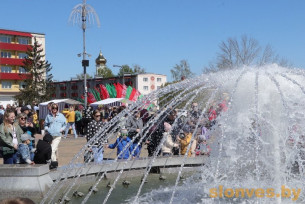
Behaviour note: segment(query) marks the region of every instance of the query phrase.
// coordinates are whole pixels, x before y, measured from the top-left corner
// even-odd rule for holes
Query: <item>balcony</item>
[[[11,65],[22,66],[24,65],[23,62],[24,59],[7,58],[6,58],[0,58],[0,64],[3,65]]]
[[[31,77],[31,74],[26,73],[28,74],[26,74],[12,73],[0,73],[0,79],[5,80],[23,80],[27,79]]]
[[[26,52],[29,49],[31,49],[31,46],[29,45],[18,44],[6,43],[1,43],[0,41],[0,46],[2,50],[13,50]]]

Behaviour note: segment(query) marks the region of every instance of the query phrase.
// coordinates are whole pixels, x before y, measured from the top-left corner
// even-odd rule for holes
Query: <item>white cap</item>
[[[34,140],[34,138],[29,135],[30,134],[25,133],[21,135],[21,141],[32,140]]]

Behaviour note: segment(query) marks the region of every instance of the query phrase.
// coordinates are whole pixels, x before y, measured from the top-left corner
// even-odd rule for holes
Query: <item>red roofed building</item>
[[[20,89],[25,86],[24,81],[30,75],[22,68],[23,60],[26,56],[27,49],[31,47],[30,45],[33,45],[35,36],[37,40],[41,45],[42,50],[43,48],[43,54],[45,54],[45,34],[34,33],[1,29],[0,30],[0,104],[5,106],[8,104],[13,104],[15,101],[14,96],[18,94]]]

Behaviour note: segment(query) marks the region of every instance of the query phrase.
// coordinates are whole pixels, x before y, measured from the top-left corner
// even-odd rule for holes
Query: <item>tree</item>
[[[182,60],[181,59],[180,64],[177,64],[173,67],[174,68],[170,70],[172,75],[173,80],[175,81],[179,81],[184,78],[189,78],[195,75],[191,72],[190,67],[187,61],[186,60]]]
[[[105,68],[98,69],[98,71],[97,76],[105,78],[113,77],[115,75],[111,72],[113,71],[107,67],[103,67]]]
[[[225,41],[222,41],[219,46],[220,51],[217,54],[216,62],[212,63],[205,67],[204,72],[211,72],[220,70],[238,68],[244,66],[244,65],[249,66],[261,66],[265,64],[276,63],[282,66],[289,66],[288,60],[281,58],[277,55],[275,53],[270,45],[265,46],[264,48],[259,44],[257,40],[253,38],[249,38],[247,35],[243,35],[240,39],[233,38],[229,38]]]
[[[84,74],[83,73],[81,74],[77,74],[76,77],[77,79],[82,80],[84,79]],[[87,72],[86,74],[86,78],[89,79],[93,77],[91,76],[90,76]]]
[[[133,72],[136,73],[141,74],[146,73],[145,68],[143,68],[139,65],[135,64],[134,66],[133,64]]]
[[[123,75],[123,71],[124,69],[124,74],[128,73],[129,74],[139,74],[146,73],[145,69],[143,68],[139,65],[133,65],[133,68],[132,68],[128,65],[122,65],[122,69],[121,67],[118,74],[118,76],[122,76]]]
[[[25,86],[20,88],[20,93],[14,97],[16,100],[21,101],[26,104],[32,104],[33,101],[40,102],[50,100],[55,90],[51,85],[53,76],[50,72],[52,68],[50,63],[44,59],[45,55],[42,55],[43,50],[40,45],[34,37],[34,45],[32,45],[30,49],[26,51],[27,57],[23,60],[23,64],[22,68],[28,73],[24,80]],[[23,73],[21,76],[25,76]]]

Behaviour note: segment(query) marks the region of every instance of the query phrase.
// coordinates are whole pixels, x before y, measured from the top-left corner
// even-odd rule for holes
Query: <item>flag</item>
[[[98,89],[98,88],[95,87],[94,90],[96,94],[97,98],[96,97],[97,101],[98,101],[102,100],[101,99],[100,93]]]
[[[112,92],[111,88],[109,84],[106,84],[106,88],[109,95],[109,98],[112,98]]]
[[[152,102],[147,108],[148,111],[154,107],[155,106]]]
[[[138,97],[141,95],[139,91],[135,89],[135,93],[133,98],[130,100],[134,101],[137,101]]]
[[[103,98],[103,93],[100,87],[101,87],[99,84],[99,88],[96,88],[96,91],[99,93],[101,101]]]
[[[122,98],[122,88],[123,88],[121,84],[119,83],[115,84],[114,84],[116,88],[117,94],[117,98]]]
[[[88,89],[88,93],[91,93],[95,99],[96,101],[96,96],[94,91],[92,89]]]
[[[84,103],[84,99],[80,98],[77,98],[76,100],[82,103]],[[82,96],[80,97],[85,97],[83,96]]]
[[[117,96],[117,92],[115,87],[114,84],[109,85],[111,86],[111,87],[113,98],[116,98]]]
[[[144,97],[144,95],[142,94],[137,98],[140,99]]]
[[[133,100],[134,97],[136,93],[136,89],[132,88],[132,91],[129,97],[129,100]]]
[[[94,95],[90,92],[88,92],[87,95],[88,96],[87,99],[88,104],[90,104],[96,102]]]
[[[103,84],[98,85],[100,86],[100,89],[102,93],[102,98],[105,99],[109,98],[109,94],[106,88]]]
[[[125,98],[126,94],[126,92],[127,88],[125,84],[123,84],[122,87],[122,93],[121,97],[124,98]]]
[[[112,98],[113,98],[113,95],[111,85],[107,84],[106,83],[106,87],[108,94],[109,92],[109,97]]]
[[[126,88],[126,93],[125,98],[128,99],[130,98],[130,95],[133,89],[131,86],[128,86],[127,90]]]

